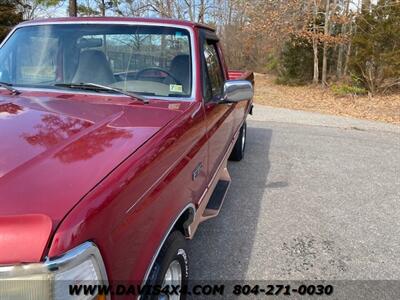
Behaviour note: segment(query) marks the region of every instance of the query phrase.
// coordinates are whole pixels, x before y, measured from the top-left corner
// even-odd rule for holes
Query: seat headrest
[[[81,51],[78,67],[74,76],[73,81],[75,83],[94,83],[108,85],[114,83],[115,79],[110,65],[105,54],[99,50],[86,50],[82,52]]]

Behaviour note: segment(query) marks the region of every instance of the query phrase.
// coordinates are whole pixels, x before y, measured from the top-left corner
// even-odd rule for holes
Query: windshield
[[[77,84],[88,83],[100,84],[138,94],[159,97],[188,98],[192,92],[192,76],[190,35],[187,30],[174,27],[134,25],[83,24],[56,24],[23,27],[16,30],[0,50],[0,82],[8,83],[15,86],[66,89],[61,85],[73,83]]]

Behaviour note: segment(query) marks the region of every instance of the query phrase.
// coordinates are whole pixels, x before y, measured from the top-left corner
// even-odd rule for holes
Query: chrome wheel
[[[244,154],[246,146],[247,132],[247,127],[246,122],[244,122],[239,131],[239,135],[237,139],[230,155],[229,160],[236,161],[240,161],[244,158]]]
[[[242,153],[244,153],[245,146],[246,136],[246,126],[244,123],[243,127],[242,138],[242,146],[241,144],[242,148]]]
[[[182,269],[180,264],[177,260],[173,260],[170,264],[165,274],[162,285],[162,289],[163,289],[168,286],[181,286],[182,284]],[[173,300],[179,300],[181,296],[174,294],[172,295],[163,295],[158,299]]]

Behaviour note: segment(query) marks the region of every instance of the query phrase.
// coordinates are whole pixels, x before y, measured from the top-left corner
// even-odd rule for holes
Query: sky
[[[68,15],[68,1],[63,1],[62,5],[61,5],[58,7],[49,9],[40,13],[39,17],[46,18],[53,17],[67,17]],[[353,7],[356,8],[360,0],[353,0]],[[376,4],[378,0],[372,0],[371,2],[372,4]]]

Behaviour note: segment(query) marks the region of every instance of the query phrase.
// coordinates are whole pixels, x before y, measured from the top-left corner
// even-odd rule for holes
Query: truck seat
[[[179,80],[183,87],[183,91],[187,93],[189,92],[190,84],[190,59],[189,55],[181,54],[176,56],[175,56],[171,62],[170,71],[175,77]]]
[[[73,79],[73,83],[93,83],[107,85],[111,84],[115,82],[115,78],[112,71],[111,67],[105,55],[102,51],[98,50],[86,50],[80,53],[79,64]]]

